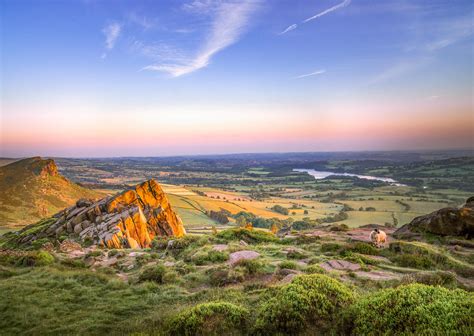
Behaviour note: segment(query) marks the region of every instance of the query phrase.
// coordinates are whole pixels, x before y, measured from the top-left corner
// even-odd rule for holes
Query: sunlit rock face
[[[149,180],[114,196],[105,198],[96,202],[84,199],[79,200],[75,205],[64,210],[53,216],[56,220],[50,225],[33,237],[25,236],[23,243],[44,237],[67,235],[79,237],[83,241],[88,241],[109,248],[145,248],[150,246],[152,239],[156,236],[183,236],[186,232],[180,219],[172,209],[166,196],[156,180]]]

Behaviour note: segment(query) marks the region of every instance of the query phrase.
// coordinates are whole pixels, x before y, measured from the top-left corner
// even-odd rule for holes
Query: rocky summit
[[[422,233],[428,233],[445,236],[462,236],[468,238],[474,237],[474,197],[470,197],[463,206],[459,208],[447,207],[423,216],[415,217],[410,223],[403,226],[394,233],[395,238],[407,238],[414,237]]]
[[[152,179],[138,185],[133,188],[95,202],[85,199],[78,200],[74,205],[54,215],[46,224],[35,224],[42,226],[39,230],[32,226],[28,226],[19,232],[18,243],[23,244],[29,243],[42,238],[58,237],[66,235],[72,237],[78,238],[83,242],[89,242],[110,248],[145,248],[150,246],[152,239],[156,236],[175,236],[179,237],[185,235],[185,229],[180,219],[172,209],[165,194],[157,182]]]

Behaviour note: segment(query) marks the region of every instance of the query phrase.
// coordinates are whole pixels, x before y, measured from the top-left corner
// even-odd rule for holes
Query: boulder
[[[394,237],[401,239],[415,237],[423,233],[428,233],[445,236],[458,236],[465,237],[469,239],[474,237],[474,197],[470,197],[462,207],[458,208],[450,207],[444,208],[426,215],[420,216],[413,219],[410,223],[403,226],[393,233]]]
[[[244,251],[239,251],[231,253],[229,256],[229,263],[230,265],[234,265],[240,261],[241,260],[249,260],[259,258],[260,254],[254,251],[248,250],[242,250]]]

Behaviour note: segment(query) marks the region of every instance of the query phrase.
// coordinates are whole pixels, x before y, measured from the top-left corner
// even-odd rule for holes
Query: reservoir
[[[348,173],[340,173],[324,171],[319,171],[312,169],[293,169],[293,171],[300,172],[305,172],[312,176],[316,179],[323,179],[329,176],[344,176],[357,177],[361,179],[373,180],[380,181],[388,183],[399,186],[403,186],[404,185],[397,182],[397,181],[391,178],[383,177],[379,177],[367,175],[360,175]]]

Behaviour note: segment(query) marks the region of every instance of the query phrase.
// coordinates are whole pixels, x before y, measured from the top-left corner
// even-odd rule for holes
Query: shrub
[[[254,259],[242,259],[236,263],[235,267],[240,267],[244,269],[246,274],[249,275],[254,275],[265,272],[264,271],[264,265],[261,261]]]
[[[310,265],[304,269],[304,272],[307,274],[323,274],[327,272],[321,267],[322,266],[317,265]]]
[[[154,266],[148,267],[146,268],[140,273],[139,278],[139,282],[150,281],[156,282],[157,283],[162,284],[166,272],[166,268],[162,265],[156,265]]]
[[[435,271],[433,272],[421,272],[413,274],[409,274],[403,277],[402,283],[407,284],[416,282],[417,283],[425,284],[426,285],[441,286],[449,288],[455,288],[458,282],[454,273],[445,271]]]
[[[55,259],[54,258],[49,252],[42,250],[40,250],[35,256],[35,265],[37,266],[41,266],[48,265],[53,263]]]
[[[321,252],[335,252],[339,251],[342,247],[340,244],[336,243],[323,243],[321,246]]]
[[[337,232],[344,232],[349,230],[349,227],[345,224],[338,224],[340,225],[335,225],[331,226],[330,231]],[[346,218],[343,219],[347,219],[347,215],[346,214]]]
[[[399,265],[403,267],[411,267],[419,269],[428,269],[434,266],[434,264],[432,260],[427,256],[420,255],[414,254],[403,254],[401,255],[392,257],[391,260]]]
[[[210,284],[214,286],[218,286],[218,287],[241,282],[245,280],[246,272],[244,268],[240,267],[231,268],[227,266],[223,266],[225,267],[221,267],[210,269],[207,272],[210,280]]]
[[[298,269],[298,264],[296,262],[292,261],[282,261],[281,263],[280,261],[279,268],[282,269],[291,269],[295,270]]]
[[[203,335],[240,335],[246,330],[246,323],[249,313],[247,309],[227,302],[211,302],[209,303],[203,303],[181,312],[171,320],[169,334],[172,335],[194,335],[198,336]]]
[[[287,256],[288,259],[303,259],[307,257],[307,254],[303,251],[295,250],[293,249],[288,251]]]
[[[436,287],[419,284],[411,284],[392,289],[386,289],[364,298],[351,306],[347,311],[345,321],[346,332],[350,331],[354,335],[378,334],[383,331],[394,335],[401,334],[422,334],[427,335],[450,334],[474,334],[474,295],[461,290],[450,290],[440,287]]]
[[[19,266],[43,266],[48,265],[53,263],[55,259],[54,258],[49,252],[43,250],[37,251],[39,252],[26,253],[20,256],[16,261],[16,265]]]
[[[228,253],[220,251],[212,250],[207,252],[201,251],[199,251],[192,256],[191,259],[196,265],[206,265],[204,264],[223,262],[227,260],[228,258]]]
[[[311,330],[314,334],[328,329],[340,310],[351,304],[354,300],[354,294],[350,289],[340,282],[327,276],[318,274],[296,276],[290,285],[289,284],[278,289],[259,309],[256,324],[257,331],[263,334],[295,334],[307,330]]]
[[[372,245],[367,243],[362,242],[358,242],[356,243],[349,249],[353,252],[369,255],[379,255],[380,253],[378,249]]]
[[[243,228],[236,229],[229,229],[219,232],[216,236],[227,241],[238,240],[242,240],[246,242],[251,244],[255,244],[265,242],[278,242],[278,238],[273,235],[272,233],[260,230],[250,230]]]

